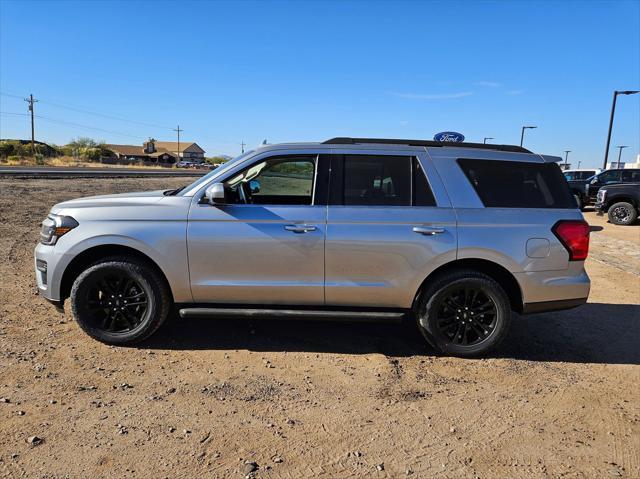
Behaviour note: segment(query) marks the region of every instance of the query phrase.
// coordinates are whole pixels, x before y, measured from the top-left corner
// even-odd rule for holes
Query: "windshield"
[[[177,194],[179,194],[183,191],[186,192],[198,187],[203,184],[207,182],[215,175],[217,175],[233,167],[236,163],[240,162],[252,154],[256,150],[250,150],[225,163],[221,166],[213,170],[207,174],[203,176],[194,182],[181,189]]]
[[[591,170],[591,171],[584,170],[582,171],[568,171],[564,173],[565,176],[568,181],[583,180],[585,180],[593,176],[594,176],[595,171]]]

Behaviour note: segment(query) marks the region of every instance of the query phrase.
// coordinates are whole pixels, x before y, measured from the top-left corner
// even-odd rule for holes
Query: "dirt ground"
[[[616,227],[588,212],[588,221],[605,229],[592,235],[592,254],[586,265],[593,282],[589,303],[575,310],[515,318],[505,345],[488,359],[468,360],[435,356],[411,325],[357,323],[218,320],[171,321],[152,340],[136,348],[111,348],[87,338],[68,315],[60,315],[35,293],[32,258],[40,223],[53,203],[84,195],[178,186],[185,179],[0,180],[0,445],[0,477],[75,478],[122,477],[262,477],[305,478],[309,477],[566,478],[640,478],[640,226]]]

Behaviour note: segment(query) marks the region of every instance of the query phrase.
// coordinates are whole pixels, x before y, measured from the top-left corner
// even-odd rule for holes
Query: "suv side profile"
[[[538,155],[516,146],[387,139],[337,138],[324,142],[268,145],[246,153],[179,190],[86,197],[57,204],[42,225],[41,240],[35,251],[36,278],[40,293],[60,308],[68,297],[76,321],[87,334],[108,344],[132,344],[155,333],[175,306],[182,318],[226,316],[280,316],[382,320],[412,317],[427,341],[440,352],[462,356],[482,355],[499,344],[507,334],[513,311],[524,314],[570,308],[586,302],[591,284],[583,266],[588,253],[589,228],[575,204],[558,164],[560,158]]]

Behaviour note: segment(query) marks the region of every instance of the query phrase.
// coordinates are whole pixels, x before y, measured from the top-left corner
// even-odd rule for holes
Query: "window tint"
[[[345,155],[343,171],[344,179],[344,205],[351,205],[409,206],[411,202],[411,188],[412,184],[411,171],[411,157],[393,156],[351,155]]]
[[[589,171],[583,171],[565,172],[564,174],[568,181],[577,180],[585,180],[595,175],[595,171],[591,170]]]
[[[429,185],[425,174],[417,158],[413,157],[413,176],[414,180],[413,195],[413,204],[416,206],[435,206],[436,204],[432,191]]]
[[[311,205],[313,198],[313,189],[316,160],[315,156],[283,157],[270,158],[252,165],[226,182],[228,201],[232,203],[284,205]]]
[[[554,163],[532,163],[490,160],[458,159],[459,164],[486,207],[523,208],[571,208],[575,207],[566,182],[558,165]]]
[[[623,170],[622,173],[622,181],[627,182],[640,182],[640,169],[630,169],[628,170]]]
[[[620,179],[620,170],[610,170],[604,172],[597,176],[597,180],[602,183],[612,182],[615,181],[619,181]]]

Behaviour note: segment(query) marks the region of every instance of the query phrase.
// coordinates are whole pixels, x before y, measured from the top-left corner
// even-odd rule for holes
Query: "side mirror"
[[[225,194],[224,185],[221,183],[214,183],[207,188],[205,192],[205,196],[207,199],[209,204],[216,205],[225,204]]]
[[[260,182],[257,180],[250,180],[249,182],[249,186],[251,194],[255,194],[260,192]]]

